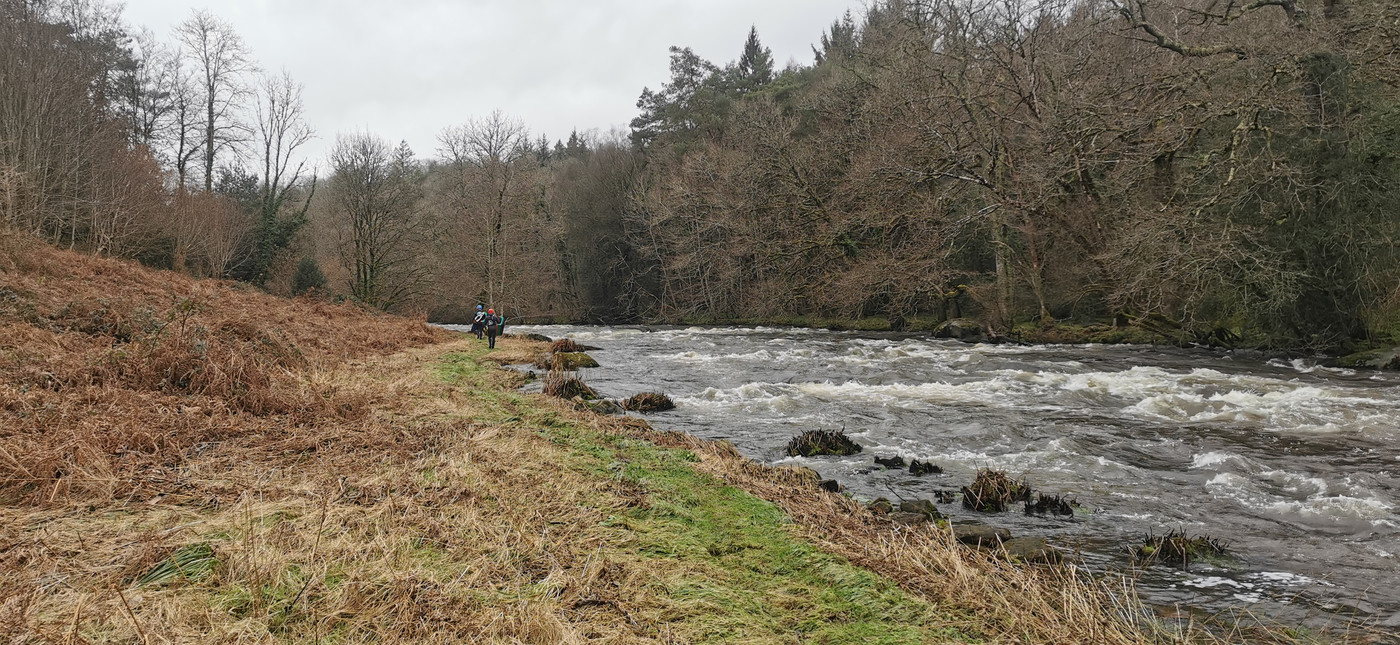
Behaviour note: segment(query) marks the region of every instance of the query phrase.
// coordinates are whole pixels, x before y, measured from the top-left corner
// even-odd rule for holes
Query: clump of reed
[[[965,508],[983,512],[1001,512],[1009,509],[1011,504],[1028,500],[1031,494],[1031,486],[1024,480],[1013,479],[1004,472],[988,469],[980,469],[971,485],[962,488],[962,503]]]
[[[570,338],[561,338],[553,341],[550,350],[553,353],[574,353],[587,351],[584,346]]]
[[[1176,529],[1162,535],[1147,534],[1142,545],[1130,550],[1136,562],[1141,566],[1148,566],[1159,562],[1176,566],[1186,569],[1192,561],[1218,562],[1228,557],[1227,543],[1222,540],[1204,535],[1191,537],[1182,530]]]
[[[577,397],[587,400],[599,399],[598,393],[576,376],[567,372],[551,371],[542,380],[542,390],[544,394],[564,399],[571,399]]]
[[[1034,501],[1028,497],[1025,502],[1025,513],[1029,515],[1040,515],[1073,516],[1075,501],[1056,495],[1047,495],[1043,493],[1036,493]]]
[[[786,453],[790,456],[802,456],[807,457],[821,455],[828,455],[847,456],[861,452],[861,446],[846,436],[842,430],[809,430],[792,439],[786,447]]]
[[[666,394],[658,392],[647,392],[636,394],[621,402],[623,409],[635,412],[659,412],[671,410],[676,407],[673,401]]]

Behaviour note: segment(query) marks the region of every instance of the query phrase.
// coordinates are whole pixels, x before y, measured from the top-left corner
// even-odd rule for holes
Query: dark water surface
[[[974,519],[1009,528],[1017,535],[1039,535],[1080,554],[1085,565],[1095,569],[1128,569],[1124,545],[1140,544],[1144,534],[1178,529],[1225,539],[1241,561],[1228,567],[1194,563],[1188,572],[1157,565],[1144,572],[1138,585],[1147,602],[1215,610],[1238,607],[1293,623],[1336,625],[1355,618],[1400,629],[1400,389],[1400,374],[1321,368],[1314,362],[1252,359],[1148,346],[991,346],[898,335],[763,328],[615,328],[543,326],[512,328],[572,339],[601,348],[591,353],[604,367],[585,371],[584,380],[610,398],[659,389],[677,401],[678,410],[649,417],[655,427],[733,442],[745,455],[763,462],[804,465],[841,482],[855,497],[931,498],[933,492],[967,485],[979,468],[991,467],[1027,478],[1038,491],[1070,495],[1094,512],[1052,520],[1016,512],[985,516],[948,503],[938,506],[955,521]],[[788,458],[781,450],[801,430],[842,428],[866,450],[855,457]],[[896,455],[935,462],[945,473],[918,478],[873,466],[872,457]]]

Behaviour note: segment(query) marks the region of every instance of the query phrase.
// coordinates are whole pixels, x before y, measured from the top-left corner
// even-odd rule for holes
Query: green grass
[[[692,468],[698,457],[689,451],[662,449],[650,443],[597,432],[562,421],[557,414],[531,405],[522,395],[485,388],[486,368],[475,361],[484,351],[448,356],[437,370],[443,380],[469,387],[484,398],[506,408],[487,416],[511,416],[536,429],[555,444],[567,448],[569,456],[561,465],[599,477],[616,477],[644,488],[649,504],[602,522],[618,533],[611,557],[651,559],[670,565],[658,569],[677,573],[661,580],[668,602],[671,629],[689,642],[736,643],[783,642],[882,643],[975,642],[947,625],[955,621],[904,592],[895,583],[819,549],[797,536],[788,517],[778,507]]]

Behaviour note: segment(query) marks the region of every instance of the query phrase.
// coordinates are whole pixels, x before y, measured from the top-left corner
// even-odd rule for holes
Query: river
[[[1011,512],[988,516],[949,503],[938,507],[955,522],[975,520],[1008,528],[1017,536],[1043,535],[1094,570],[1130,570],[1126,547],[1173,529],[1225,540],[1239,561],[1218,566],[1194,562],[1186,572],[1163,564],[1140,571],[1138,585],[1145,602],[1212,611],[1242,608],[1292,624],[1337,626],[1353,619],[1400,630],[1400,389],[1400,374],[1324,367],[1312,360],[1280,360],[1150,346],[1028,346],[971,344],[912,335],[767,328],[657,328],[537,326],[511,329],[569,338],[600,348],[591,353],[603,367],[584,371],[584,379],[606,396],[619,398],[643,391],[664,391],[678,403],[676,411],[648,416],[655,427],[733,442],[744,455],[766,463],[803,465],[841,482],[856,498],[924,498],[968,484],[979,468],[995,468],[1026,479],[1039,491],[1070,496],[1090,511],[1062,520]],[[853,457],[790,458],[782,450],[790,439],[806,429],[842,429],[866,449]],[[922,477],[873,465],[873,457],[894,455],[934,462],[944,473]]]

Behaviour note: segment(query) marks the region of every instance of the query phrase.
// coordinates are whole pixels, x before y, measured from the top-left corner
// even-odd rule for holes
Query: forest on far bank
[[[811,62],[778,68],[756,29],[736,36],[734,61],[708,61],[681,44],[670,50],[670,78],[661,87],[641,89],[630,131],[550,137],[501,112],[443,125],[436,150],[416,150],[369,132],[339,134],[319,177],[301,151],[311,136],[295,79],[262,71],[237,34],[213,14],[197,12],[166,38],[124,25],[119,7],[89,0],[0,0],[0,224],[59,245],[198,275],[242,280],[283,296],[312,290],[382,309],[456,322],[480,301],[524,321],[645,322],[885,318],[893,328],[970,316],[997,331],[1027,323],[1118,321],[1179,328],[1205,342],[1342,352],[1362,343],[1400,342],[1400,4],[1377,0],[880,0],[815,34]]]

